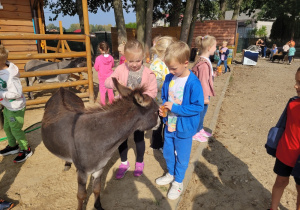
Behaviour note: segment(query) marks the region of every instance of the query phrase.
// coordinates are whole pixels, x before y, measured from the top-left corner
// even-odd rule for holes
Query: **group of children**
[[[154,38],[151,50],[153,57],[150,69],[143,65],[144,55],[144,50],[140,42],[133,40],[121,44],[118,49],[122,56],[119,66],[113,71],[112,57],[108,53],[107,45],[103,42],[99,44],[99,48],[101,55],[96,59],[95,66],[95,70],[98,71],[99,81],[100,103],[105,106],[105,93],[114,89],[114,85],[112,81],[112,77],[116,78],[120,83],[128,87],[133,88],[140,86],[144,86],[145,90],[144,94],[151,96],[160,106],[159,115],[161,122],[159,128],[153,132],[151,147],[162,151],[167,165],[168,173],[156,180],[157,185],[164,185],[172,183],[172,186],[168,193],[168,199],[177,199],[181,194],[183,187],[183,180],[188,166],[192,145],[192,140],[196,140],[202,142],[206,142],[211,135],[203,129],[203,122],[209,103],[210,97],[214,96],[213,81],[213,69],[209,57],[214,54],[216,47],[216,39],[211,36],[197,37],[196,44],[200,51],[200,58],[191,71],[188,67],[190,55],[190,49],[187,44],[169,36],[163,36]],[[134,176],[141,176],[144,169],[144,155],[145,149],[144,132],[139,130],[134,132],[134,139],[137,154],[135,165]],[[121,159],[121,163],[115,175],[116,179],[122,179],[127,171],[131,168],[127,157],[128,149],[127,139],[118,148]],[[167,116],[163,116],[162,104],[168,111]],[[113,102],[109,96],[109,103]]]
[[[288,64],[291,65],[292,59],[295,55],[296,50],[295,46],[295,42],[294,41],[290,41],[288,42],[282,47],[282,51],[283,57],[287,56],[288,58]],[[278,52],[278,49],[276,44],[273,44],[271,49],[270,50],[270,60],[274,60],[273,57],[274,54],[275,56]]]
[[[113,71],[114,61],[109,52],[108,43],[100,42],[99,49],[102,54],[96,58],[95,69],[98,73],[99,81],[100,101],[101,105],[106,105],[106,92],[110,104],[114,99],[112,77],[116,78],[123,85],[133,89],[139,86],[145,86],[145,93],[153,98],[160,105],[159,114],[161,121],[159,129],[153,132],[151,146],[155,149],[161,149],[166,162],[168,172],[163,176],[156,179],[156,184],[161,185],[172,184],[167,196],[172,200],[176,199],[181,195],[183,188],[183,182],[189,161],[193,140],[204,142],[212,135],[203,129],[203,122],[211,97],[215,95],[213,85],[214,72],[209,58],[216,50],[216,40],[214,36],[198,36],[195,40],[200,56],[190,71],[189,67],[190,49],[187,44],[168,36],[159,37],[155,42],[151,50],[155,57],[149,68],[143,65],[144,51],[142,44],[136,40],[131,40],[119,46],[119,50],[122,55],[119,66]],[[8,52],[4,47],[0,45],[0,102],[4,107],[4,129],[8,139],[8,146],[0,152],[2,156],[19,153],[13,162],[22,162],[33,154],[22,130],[25,108],[25,98],[22,92],[18,69],[13,63],[7,62]],[[294,167],[295,160],[285,159],[279,151],[274,171],[278,174],[273,188],[272,201],[272,208],[276,209],[285,186],[288,182],[289,172]],[[137,155],[135,165],[134,176],[138,177],[143,174],[145,149],[144,132],[139,130],[134,132],[134,139]],[[121,159],[121,163],[116,173],[116,179],[122,179],[131,166],[127,158],[128,148],[127,139],[118,148]],[[220,49],[221,55],[219,63],[226,60],[228,48],[225,41]],[[300,67],[296,74],[296,88],[298,96],[300,96]],[[278,148],[285,148],[286,152],[290,150],[285,142],[289,141],[288,135]],[[299,112],[298,108],[299,100],[295,100],[290,112]],[[300,123],[288,113],[288,120],[296,120],[299,129]],[[168,113],[164,117],[162,109],[167,109]],[[295,132],[293,127],[287,127],[291,133]],[[300,182],[296,181],[298,191]]]

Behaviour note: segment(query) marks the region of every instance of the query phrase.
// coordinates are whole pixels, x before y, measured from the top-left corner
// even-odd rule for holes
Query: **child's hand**
[[[204,104],[209,104],[209,99],[205,99],[204,102]]]
[[[165,102],[164,106],[166,106],[164,107],[171,111],[173,104],[172,102]]]

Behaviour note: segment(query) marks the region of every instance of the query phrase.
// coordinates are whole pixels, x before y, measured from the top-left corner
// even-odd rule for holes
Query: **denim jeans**
[[[227,71],[227,60],[222,61],[224,62],[225,70],[225,74]],[[221,58],[218,62],[217,66],[220,66],[222,62]]]
[[[208,104],[204,104],[204,108],[200,114],[200,120],[197,131],[198,132],[202,129],[203,129],[204,118],[206,114],[208,108]]]

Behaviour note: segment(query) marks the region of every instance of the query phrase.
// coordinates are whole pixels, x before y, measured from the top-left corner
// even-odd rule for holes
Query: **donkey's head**
[[[133,90],[120,84],[117,80],[116,78],[112,78],[114,85],[122,97],[132,97],[134,103],[138,110],[140,115],[138,119],[138,125],[137,129],[142,131],[151,129],[152,128],[157,125],[158,113],[158,108],[159,108],[155,101],[149,96],[145,94],[143,94],[144,90],[144,88],[137,88]]]
[[[69,68],[70,66],[70,68],[81,67],[86,67],[87,65],[87,59],[84,57],[80,57],[78,58],[77,58],[70,60]]]

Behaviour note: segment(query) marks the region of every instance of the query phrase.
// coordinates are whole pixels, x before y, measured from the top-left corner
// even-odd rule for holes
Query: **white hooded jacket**
[[[26,105],[26,100],[22,92],[22,87],[19,76],[19,70],[17,66],[10,62],[7,62],[8,68],[6,69],[0,70],[0,103],[9,110],[12,111],[17,111],[23,109]]]

